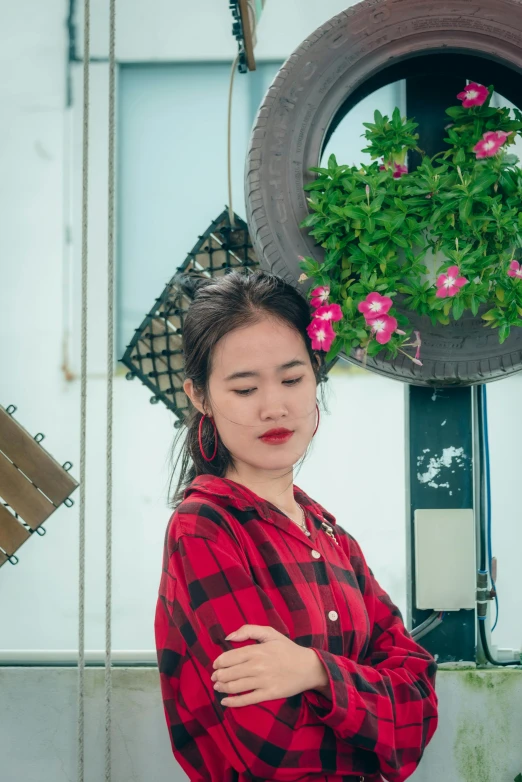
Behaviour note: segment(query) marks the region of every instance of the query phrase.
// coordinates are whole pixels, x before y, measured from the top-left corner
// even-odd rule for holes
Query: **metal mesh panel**
[[[179,283],[180,275],[193,274],[200,276],[217,277],[236,269],[254,270],[258,264],[250,239],[246,223],[235,215],[235,227],[230,225],[229,212],[226,210],[211,224],[173,276],[138,329],[121,360],[129,370],[127,379],[137,377],[153,392],[152,403],[162,402],[177,416],[179,425],[185,420],[189,409],[188,400],[183,390],[184,368],[182,349],[182,337],[184,316],[192,300],[186,288],[182,289]]]

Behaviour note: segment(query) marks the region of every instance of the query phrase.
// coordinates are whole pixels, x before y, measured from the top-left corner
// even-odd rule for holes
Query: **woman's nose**
[[[272,400],[267,400],[261,409],[261,416],[262,420],[273,420],[275,421],[288,415],[287,409],[283,402],[274,399]]]

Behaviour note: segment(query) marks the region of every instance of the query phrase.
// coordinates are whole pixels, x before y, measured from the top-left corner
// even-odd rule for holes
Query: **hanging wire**
[[[483,402],[483,429],[485,466],[486,488],[487,537],[487,559],[490,578],[494,592],[496,611],[495,621],[490,632],[494,631],[497,625],[499,616],[499,605],[497,591],[495,582],[493,578],[492,565],[493,554],[492,553],[492,511],[491,488],[491,479],[490,458],[487,395],[486,383],[482,385]]]
[[[240,57],[239,52],[232,65],[229,87],[228,104],[227,137],[227,163],[229,218],[231,227],[235,229],[235,223],[233,205],[231,160],[232,156],[231,151],[232,119],[232,107],[233,89],[235,76],[238,66]],[[252,0],[249,0],[247,6],[251,26],[253,46],[255,46],[257,39],[257,23],[255,11]]]
[[[232,112],[232,104],[233,90],[235,74],[237,70],[239,61],[239,53],[233,63],[230,77],[228,103],[227,137],[227,164],[229,217],[230,223],[232,228],[235,228],[235,223],[232,196],[232,182],[231,159]]]
[[[87,337],[88,313],[87,309],[88,279],[88,219],[89,169],[89,76],[90,50],[90,0],[84,0],[83,105],[82,183],[82,238],[81,261],[81,394],[80,429],[80,491],[79,514],[79,623],[78,646],[78,716],[77,735],[78,741],[77,772],[78,782],[84,782],[84,711],[85,635],[85,507],[86,485],[86,435],[87,413]]]
[[[108,273],[107,285],[108,293],[107,326],[107,396],[106,463],[106,609],[105,689],[105,781],[111,782],[111,743],[112,691],[111,630],[112,588],[112,487],[113,477],[112,473],[113,455],[113,384],[115,353],[114,348],[114,276],[115,234],[115,91],[115,75],[116,0],[110,0],[109,73],[109,124],[108,147]]]

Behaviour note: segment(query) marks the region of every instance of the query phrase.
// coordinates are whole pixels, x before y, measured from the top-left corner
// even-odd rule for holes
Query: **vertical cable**
[[[233,63],[230,77],[228,103],[227,137],[227,166],[228,186],[229,220],[233,229],[235,226],[235,222],[232,198],[232,183],[231,160],[231,140],[232,104],[233,90],[235,74],[237,70],[239,61],[239,53]]]
[[[108,260],[107,283],[108,297],[107,320],[107,386],[106,475],[106,625],[105,672],[105,782],[111,782],[111,754],[112,682],[111,643],[112,575],[112,489],[113,413],[114,339],[114,255],[115,233],[115,62],[115,8],[116,0],[110,0],[109,70],[109,124],[108,147]]]
[[[78,782],[84,782],[84,683],[85,661],[85,509],[86,487],[86,434],[87,412],[87,339],[88,311],[87,307],[88,291],[88,218],[89,172],[89,76],[90,54],[90,0],[84,0],[83,90],[83,130],[82,159],[82,236],[81,259],[81,400],[80,423],[80,496],[79,519],[79,624],[78,647],[78,721],[77,732],[78,746],[77,769]]]

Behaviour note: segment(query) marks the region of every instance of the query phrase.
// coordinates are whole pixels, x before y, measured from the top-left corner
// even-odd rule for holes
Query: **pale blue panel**
[[[118,128],[119,151],[118,198],[119,219],[118,270],[118,353],[120,357],[134,332],[165,285],[197,240],[228,202],[227,185],[227,107],[230,66],[226,64],[198,64],[122,66],[120,76]],[[234,95],[233,156],[233,187],[235,211],[244,217],[243,173],[250,126],[250,102],[248,96],[248,79],[237,76]]]
[[[323,153],[323,164],[331,154],[335,154],[338,164],[357,165],[371,162],[370,154],[360,152],[367,146],[367,142],[363,135],[366,129],[362,126],[364,122],[373,122],[375,110],[379,110],[383,115],[391,116],[395,107],[399,108],[404,116],[405,108],[405,84],[402,80],[393,84],[382,87],[359,102],[347,115],[341,122],[330,139]]]

